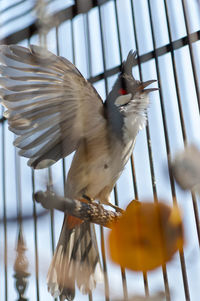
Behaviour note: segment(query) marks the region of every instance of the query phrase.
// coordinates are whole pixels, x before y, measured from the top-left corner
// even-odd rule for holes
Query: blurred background
[[[167,265],[146,274],[123,271],[111,262],[107,247],[107,231],[96,227],[105,275],[105,283],[99,285],[90,298],[82,295],[77,291],[75,300],[115,300],[119,298],[125,300],[134,295],[151,296],[160,291],[166,292],[169,300],[177,301],[184,300],[199,301],[200,291],[200,258],[199,197],[193,193],[183,191],[176,185],[169,169],[169,163],[177,151],[183,150],[185,146],[193,144],[200,148],[200,95],[199,91],[200,69],[200,3],[196,0],[81,0],[74,1],[65,0],[0,0],[0,44],[17,44],[25,46],[32,44],[43,45],[54,53],[65,57],[75,64],[84,76],[92,82],[104,100],[118,74],[120,65],[131,49],[137,51],[139,64],[132,69],[135,78],[144,80],[157,79],[160,90],[150,94],[147,127],[138,134],[132,158],[128,163],[112,194],[112,202],[118,202],[120,207],[125,208],[130,201],[137,197],[140,201],[153,201],[159,199],[170,205],[177,201],[183,213],[186,242],[183,254],[177,253]],[[33,201],[32,194],[38,190],[45,190],[48,182],[52,183],[56,192],[63,196],[65,178],[70,165],[72,156],[60,161],[48,170],[33,171],[26,164],[26,159],[18,156],[13,144],[14,134],[8,131],[7,123],[3,116],[3,107],[0,113],[0,290],[0,301],[23,300],[53,300],[47,291],[46,282],[46,275],[62,224],[63,214],[59,212],[48,212]],[[25,288],[24,298],[20,298],[20,288],[16,271],[17,257],[20,253],[24,257],[24,282],[21,289]],[[17,246],[19,235],[23,244]]]

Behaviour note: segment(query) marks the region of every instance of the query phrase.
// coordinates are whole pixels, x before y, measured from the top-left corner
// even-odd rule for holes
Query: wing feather
[[[4,114],[8,120],[9,128],[12,131],[18,136],[14,142],[15,146],[21,149],[19,153],[21,155],[30,158],[28,164],[35,168],[40,168],[47,167],[61,158],[66,156],[75,150],[80,140],[84,138],[91,137],[101,128],[105,126],[106,121],[103,115],[103,108],[102,101],[99,95],[93,87],[81,74],[75,66],[66,59],[56,55],[40,47],[31,45],[30,49],[14,45],[0,47],[0,92],[1,102],[7,109]]]

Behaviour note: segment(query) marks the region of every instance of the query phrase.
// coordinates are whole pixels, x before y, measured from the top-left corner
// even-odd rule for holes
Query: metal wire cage
[[[83,75],[91,81],[104,100],[119,71],[120,66],[130,49],[136,50],[138,54],[138,65],[133,68],[134,77],[141,80],[158,79],[159,92],[152,93],[146,128],[138,136],[133,154],[115,188],[112,195],[112,201],[124,208],[134,198],[151,201],[162,200],[169,204],[176,203],[183,209],[186,241],[184,251],[175,255],[172,261],[165,266],[147,274],[125,271],[111,263],[107,249],[107,230],[97,228],[102,262],[105,275],[104,283],[97,288],[90,296],[83,296],[77,291],[75,300],[112,300],[117,299],[126,300],[134,295],[151,296],[160,291],[165,291],[167,300],[199,300],[200,292],[200,256],[199,249],[200,237],[198,196],[193,193],[182,191],[176,184],[169,168],[170,160],[177,151],[192,143],[200,148],[199,127],[200,93],[199,89],[200,67],[199,53],[200,49],[200,3],[196,0],[91,0],[64,1],[60,0],[38,1],[0,1],[1,25],[1,44],[18,44],[26,46],[30,44],[44,44],[54,53],[66,57],[76,65]],[[19,300],[52,300],[46,288],[46,273],[58,238],[62,220],[62,214],[58,212],[48,212],[35,203],[32,196],[35,191],[43,189],[48,181],[60,194],[64,193],[64,182],[70,163],[71,157],[60,161],[50,169],[45,171],[32,171],[26,164],[26,159],[19,157],[12,143],[14,136],[8,129],[2,108],[0,123],[0,242],[0,297],[2,301]],[[19,275],[17,268],[19,255],[23,257],[24,273]]]

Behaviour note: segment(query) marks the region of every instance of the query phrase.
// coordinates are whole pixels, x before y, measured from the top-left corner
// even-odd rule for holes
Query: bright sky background
[[[12,143],[14,138],[12,133],[8,131],[6,124],[4,130],[0,124],[0,140],[1,142],[3,129],[5,133],[5,182],[7,209],[7,217],[16,215],[17,209],[17,198],[21,196],[23,213],[33,213],[32,194],[31,169],[26,166],[26,159],[17,157]],[[189,50],[188,45],[174,52],[177,69],[182,108],[188,142],[193,143],[200,149],[200,139],[199,135],[200,121]],[[172,205],[172,198],[167,167],[167,157],[159,92],[153,92],[150,97],[151,101],[148,113],[148,117],[158,198]],[[103,63],[99,22],[98,9],[94,8],[88,14],[91,48],[91,68],[93,74],[89,74],[86,38],[86,17],[82,14],[73,19],[75,64],[86,78],[103,72]],[[200,255],[191,196],[189,192],[183,192],[176,185],[176,191],[178,203],[183,210],[186,236],[185,257],[191,301],[198,301],[200,293]],[[159,66],[165,113],[170,146],[172,156],[184,147],[174,79],[171,53],[159,57]],[[134,158],[139,199],[153,201],[153,196],[146,133],[145,129],[138,134],[134,152]],[[39,263],[39,288],[40,300],[52,300],[46,289],[46,275],[52,254],[51,243],[50,214],[38,220],[37,228]],[[103,35],[105,45],[106,63],[106,68],[110,69],[120,64],[120,57],[114,6],[114,1],[110,1],[102,7]],[[136,28],[139,47],[138,51],[140,55],[153,50],[152,39],[147,0],[134,0],[134,4]],[[130,49],[136,49],[132,23],[131,5],[129,0],[117,0],[122,57],[125,59]],[[31,275],[28,279],[28,286],[25,295],[31,301],[36,301],[34,238],[34,224],[32,219],[23,223],[23,230],[27,248],[26,254],[30,263],[29,268]],[[152,16],[156,43],[159,48],[169,42],[165,10],[163,0],[151,0]],[[167,266],[168,279],[173,301],[184,300],[184,292],[179,255],[177,254]],[[186,36],[186,30],[181,0],[168,0],[169,18],[172,34],[172,41]],[[15,256],[15,247],[18,230],[17,224],[8,224],[8,301],[18,299],[14,288],[13,267]],[[0,39],[14,31],[22,28],[34,20],[34,16],[31,12],[22,18],[4,25],[11,16],[11,12],[2,11],[12,3],[21,1],[0,1],[1,26]],[[130,163],[128,163],[117,185],[120,206],[124,208],[134,197],[133,183]],[[73,61],[71,33],[71,22],[67,21],[58,28],[59,54]],[[108,272],[111,298],[123,296],[121,275],[120,268],[111,263],[108,256]],[[190,32],[200,31],[200,8],[197,0],[186,0]],[[141,273],[127,272],[128,295],[137,294],[144,295],[144,285]],[[162,273],[160,268],[148,274],[150,295],[164,289]],[[59,162],[52,167],[53,183],[57,192],[63,194],[62,162]],[[157,79],[155,60],[142,64],[143,80]],[[45,189],[47,178],[47,170],[35,171],[35,190]],[[0,250],[0,299],[4,301],[3,246]],[[57,241],[62,223],[63,214],[55,211],[54,229],[55,241]],[[200,78],[200,63],[199,59],[200,45],[199,41],[193,44],[193,48],[198,78]],[[0,159],[0,217],[3,218],[3,182],[2,159]],[[48,48],[56,54],[56,32],[53,28],[47,38]],[[70,5],[73,1],[54,0],[48,11],[58,10]],[[19,9],[13,6],[12,15],[20,13],[29,9],[33,6],[34,0],[22,2]],[[94,301],[104,300],[104,286],[100,285],[94,292]],[[104,80],[94,85],[104,100],[106,95]],[[0,224],[0,246],[4,244],[3,224]],[[116,75],[108,79],[108,86],[110,91]],[[77,291],[76,300],[88,300],[88,297],[81,296]],[[139,79],[138,67],[134,67],[133,72],[135,77]],[[38,44],[38,37],[34,36],[31,40],[31,44]],[[66,168],[69,169],[70,157],[66,162]],[[41,207],[37,205],[37,212],[42,211]],[[20,44],[27,46],[28,42],[24,41]],[[2,151],[0,147],[0,158],[2,158]],[[20,191],[17,187],[18,182],[20,186]]]

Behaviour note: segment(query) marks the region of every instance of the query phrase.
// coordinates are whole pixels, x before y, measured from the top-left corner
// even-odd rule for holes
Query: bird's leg
[[[94,199],[93,199],[88,196],[84,194],[82,195],[83,199],[87,201],[86,203],[93,203],[94,201]]]
[[[124,211],[124,210],[108,201],[107,202],[106,200],[105,205],[107,205],[111,207],[117,211],[115,212],[123,213]],[[94,200],[86,195],[83,194],[82,198],[83,197],[87,202],[88,200],[88,203],[90,203],[94,202]]]

